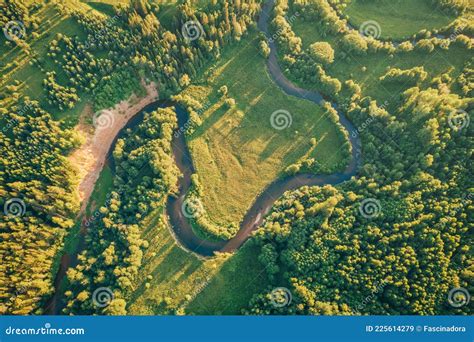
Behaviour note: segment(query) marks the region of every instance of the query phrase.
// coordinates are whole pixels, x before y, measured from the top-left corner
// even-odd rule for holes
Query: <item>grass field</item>
[[[96,210],[105,203],[110,193],[113,188],[113,174],[111,169],[109,165],[105,164],[95,185],[94,190],[91,195],[86,211],[87,216],[91,215],[94,210]]]
[[[198,313],[213,313],[217,311],[228,314],[239,314],[241,309],[248,303],[252,295],[267,286],[265,274],[257,261],[256,248],[245,247],[233,255],[222,255],[210,260],[203,260],[182,250],[176,243],[166,224],[160,222],[162,216],[159,210],[148,216],[143,228],[143,235],[151,244],[145,254],[145,260],[137,290],[129,302],[129,313],[134,314],[162,314],[179,312]],[[0,69],[2,73],[2,86],[11,84],[16,80],[20,81],[19,90],[22,96],[28,96],[41,102],[45,109],[49,110],[55,118],[70,125],[74,124],[88,99],[85,95],[72,111],[60,112],[47,104],[42,85],[45,74],[37,67],[28,63],[29,59],[19,48],[12,45],[8,46],[3,39],[0,43]],[[84,39],[84,33],[72,18],[58,14],[52,3],[46,3],[41,10],[40,17],[44,18],[38,31],[39,37],[28,36],[28,42],[33,50],[44,62],[46,71],[56,71],[58,75],[58,82],[63,84],[67,82],[66,77],[46,54],[51,41],[59,31],[70,36],[77,35]],[[86,210],[88,217],[101,206],[112,188],[112,174],[110,168],[106,166],[100,175]],[[74,253],[79,242],[80,219],[65,239],[63,252]],[[90,3],[78,2],[86,11],[95,11],[110,15],[112,1],[99,1]],[[216,294],[222,299],[220,303],[211,305],[207,303]],[[52,270],[57,271],[59,263],[59,256]],[[246,270],[245,274],[239,274],[242,269]],[[153,279],[148,279],[147,275],[153,275]],[[206,5],[203,0],[199,5]],[[150,287],[144,286],[148,282]]]
[[[424,69],[429,73],[429,78],[438,76],[443,73],[450,71],[450,75],[453,80],[458,76],[462,69],[464,64],[466,54],[471,52],[458,46],[452,46],[447,50],[437,49],[430,54],[423,53],[415,51],[405,54],[396,54],[392,56],[382,52],[372,53],[362,56],[351,55],[349,60],[344,60],[337,57],[333,64],[326,67],[327,74],[337,78],[342,82],[348,79],[352,79],[361,85],[363,93],[371,96],[376,99],[381,103],[387,101],[390,103],[392,99],[398,98],[399,94],[408,88],[402,84],[382,84],[378,79],[386,72],[387,68],[394,67],[404,69],[408,69],[417,66],[423,65]],[[298,18],[294,22],[292,27],[297,36],[301,37],[305,48],[311,44],[318,41],[325,41],[330,43],[335,51],[335,55],[339,57],[342,50],[339,41],[339,37],[329,35],[324,37],[319,31],[317,27],[311,23]],[[303,85],[305,88],[309,85]]]
[[[136,315],[169,314],[213,314],[217,313],[228,314],[239,314],[242,307],[246,306],[253,294],[265,288],[268,283],[263,268],[257,260],[257,249],[246,245],[233,255],[222,255],[211,259],[203,260],[181,249],[176,243],[161,215],[161,209],[150,215],[142,227],[143,233],[142,237],[148,240],[150,244],[144,256],[144,260],[136,290],[128,301],[128,313]]]
[[[69,127],[76,123],[78,118],[89,98],[80,93],[81,99],[72,110],[60,111],[55,107],[49,105],[45,94],[43,90],[42,82],[46,75],[38,66],[29,64],[31,59],[28,55],[12,42],[8,42],[2,34],[0,37],[0,71],[2,75],[0,82],[2,89],[6,86],[14,84],[15,80],[19,82],[18,89],[22,97],[26,96],[39,101],[43,108],[50,112],[55,119],[64,121]],[[57,81],[61,84],[66,84],[68,80],[67,75],[56,65],[52,59],[46,56],[51,41],[55,38],[57,33],[70,36],[77,36],[81,39],[85,39],[85,33],[75,20],[69,16],[60,14],[54,7],[54,3],[45,3],[36,15],[39,19],[40,25],[34,32],[38,35],[33,37],[32,30],[27,30],[25,38],[32,50],[32,55],[36,55],[41,60],[44,70],[49,71],[55,71],[57,75]],[[92,7],[77,1],[70,1],[65,4],[84,11],[93,11]],[[3,105],[8,108],[11,103],[7,98]]]
[[[206,209],[215,221],[238,223],[255,196],[267,184],[276,178],[287,165],[306,155],[310,155],[329,165],[336,165],[341,158],[340,147],[343,142],[338,140],[336,133],[337,128],[324,116],[318,106],[310,102],[286,96],[273,84],[266,72],[265,61],[256,52],[256,36],[252,36],[227,51],[222,58],[201,81],[187,89],[185,93],[199,99],[205,109],[202,114],[203,123],[188,139],[194,162],[205,194],[203,200]],[[139,283],[129,302],[128,308],[129,314],[240,314],[253,295],[265,289],[268,285],[266,274],[257,259],[257,248],[247,244],[234,255],[221,255],[212,259],[202,260],[178,247],[159,209],[142,225],[143,237],[151,243],[145,254]],[[287,109],[292,113],[293,123],[289,128],[281,131],[275,130],[270,123],[270,114],[277,109]],[[228,87],[228,97],[235,98],[236,108],[229,109],[217,91],[223,84]],[[312,150],[309,140],[315,136],[320,143]]]
[[[137,279],[136,289],[128,301],[128,313],[140,315],[185,313],[192,314],[240,314],[241,309],[247,305],[253,294],[264,289],[268,284],[263,268],[257,260],[257,248],[246,245],[233,255],[223,255],[210,259],[204,260],[180,248],[171,234],[168,224],[163,217],[163,209],[161,208],[151,213],[141,225],[142,237],[150,243],[144,254],[144,261]],[[106,165],[100,175],[90,199],[87,209],[88,217],[105,203],[107,196],[113,188],[112,182],[113,178],[110,168]],[[73,251],[78,242],[77,236],[80,225],[77,225],[66,240],[65,247],[66,252]]]
[[[227,51],[220,62],[214,66],[198,85],[189,88],[184,92],[198,99],[206,109],[202,112],[203,124],[188,139],[195,166],[204,190],[203,204],[213,221],[218,224],[234,223],[238,224],[258,193],[274,180],[278,178],[286,167],[302,158],[311,157],[332,169],[342,160],[343,145],[344,141],[337,135],[338,128],[324,116],[320,107],[311,102],[286,95],[273,83],[266,71],[265,61],[257,52],[257,38],[253,35]],[[272,127],[270,118],[273,112],[279,110],[288,110],[293,118],[291,126],[282,130],[278,130]],[[228,86],[228,97],[235,99],[236,104],[234,108],[229,109],[216,91],[223,85]],[[312,146],[310,141],[314,136],[317,140],[317,146]]]
[[[207,260],[201,259],[181,249],[177,244],[162,216],[162,209],[159,209],[149,215],[141,226],[143,232],[142,237],[147,240],[150,244],[144,255],[144,261],[138,279],[137,288],[128,302],[128,313],[135,315],[170,314],[180,313],[193,314],[240,314],[242,308],[246,306],[254,293],[261,291],[269,285],[263,268],[257,260],[257,251],[255,247],[246,245],[233,255],[223,255]],[[107,165],[102,172],[97,182],[87,208],[87,217],[105,203],[107,196],[113,188],[112,183],[113,175]],[[80,225],[78,221],[65,240],[64,252],[72,253],[77,249]],[[57,270],[59,257],[53,270]],[[149,283],[148,289],[145,284]],[[151,274],[152,280],[148,278]]]
[[[381,38],[401,39],[409,37],[423,29],[436,29],[447,25],[455,19],[455,17],[444,12],[439,9],[434,7],[429,0],[388,0],[368,1],[352,0],[343,12],[349,17],[349,22],[357,28],[366,21],[372,20],[377,22],[381,28]]]
[[[111,17],[116,14],[113,7],[114,5],[123,4],[125,5],[128,2],[122,2],[118,1],[112,2],[113,1],[108,2],[104,2],[104,1],[100,2],[92,1],[87,1],[86,3],[91,7],[96,10],[105,14]]]

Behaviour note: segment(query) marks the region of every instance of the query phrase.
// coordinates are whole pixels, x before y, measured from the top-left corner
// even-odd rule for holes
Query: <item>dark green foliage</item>
[[[106,314],[123,313],[124,307],[123,302],[133,289],[133,283],[141,264],[142,250],[148,243],[139,239],[140,230],[139,224],[151,210],[163,206],[168,194],[175,192],[178,172],[171,154],[170,144],[172,132],[176,127],[176,118],[173,109],[160,109],[145,118],[138,128],[117,142],[114,154],[116,167],[115,188],[109,206],[99,209],[103,217],[89,236],[90,246],[75,269],[71,269],[68,274],[71,290],[66,294],[70,301],[66,313],[85,313],[102,312]],[[181,4],[175,22],[174,32],[167,31],[160,24],[154,12],[158,9],[142,1],[134,1],[131,8],[122,9],[114,18],[114,26],[78,12],[77,17],[90,33],[87,44],[67,42],[66,46],[77,47],[81,52],[87,46],[92,50],[105,46],[112,50],[107,59],[84,66],[95,76],[102,74],[106,76],[99,82],[92,81],[97,109],[111,105],[118,99],[128,94],[137,87],[137,73],[158,80],[160,94],[165,97],[187,86],[206,61],[219,56],[221,47],[241,37],[257,12],[258,6],[254,1],[248,1],[248,6],[241,8],[239,2],[227,2],[209,7],[205,13],[196,11],[189,3]],[[104,310],[96,307],[91,299],[94,289],[105,286],[114,290],[113,308]],[[190,109],[191,122],[188,129],[200,124],[198,114],[201,104],[190,103],[187,98],[175,97],[176,101],[181,103]],[[189,40],[183,35],[182,26],[190,20],[198,22],[202,29],[197,40]],[[121,71],[106,75],[112,66],[124,66]]]
[[[71,290],[68,294],[70,302],[66,311],[86,313],[102,312],[101,308],[95,306],[91,297],[95,289],[103,286],[113,290],[115,299],[111,308],[106,308],[103,313],[114,314],[124,312],[124,298],[131,292],[134,279],[142,262],[143,249],[149,244],[140,238],[140,222],[151,211],[163,205],[168,194],[176,191],[177,178],[179,173],[171,155],[171,143],[172,133],[177,124],[174,108],[166,108],[155,111],[146,115],[142,123],[118,141],[114,153],[115,170],[114,189],[105,205],[99,209],[101,216],[95,223],[89,234],[89,246],[80,258],[81,262],[76,268],[67,271]]]
[[[21,106],[13,108],[2,117],[8,122],[9,131],[4,130],[0,135],[0,192],[2,212],[0,216],[1,263],[0,290],[0,314],[28,314],[36,311],[41,298],[51,294],[53,256],[59,252],[64,235],[74,224],[74,214],[78,209],[73,170],[64,157],[76,144],[73,133],[68,130],[64,130],[52,119],[50,114],[41,109],[36,102],[25,101]],[[23,209],[18,210],[19,215],[15,216],[13,211],[9,214],[5,208],[6,202],[13,200],[23,204]]]
[[[55,105],[61,110],[68,108],[73,108],[75,104],[79,99],[75,88],[70,88],[62,86],[56,82],[56,76],[55,72],[47,72],[47,78],[43,82],[45,92],[46,92],[49,99],[50,103]]]
[[[134,93],[140,95],[140,79],[148,78],[159,83],[160,96],[167,97],[187,86],[201,68],[211,59],[218,58],[224,45],[241,38],[254,20],[260,5],[254,0],[224,2],[207,6],[204,10],[196,10],[189,2],[181,3],[169,31],[159,23],[160,7],[143,0],[136,0],[128,6],[114,7],[114,15],[108,18],[80,10],[68,12],[83,28],[87,35],[85,40],[78,36],[57,35],[48,48],[48,56],[61,72],[49,70],[44,83],[45,93],[50,102],[61,110],[72,108],[79,98],[90,98],[96,110],[111,106]],[[10,197],[24,197],[28,210],[28,229],[18,226],[18,218],[1,222],[3,238],[12,243],[1,250],[4,267],[0,313],[33,313],[40,299],[50,296],[51,290],[51,264],[60,247],[67,229],[73,225],[70,219],[78,210],[78,200],[72,196],[75,187],[70,166],[64,157],[75,143],[71,133],[64,130],[35,104],[34,116],[29,110],[19,116],[7,110],[1,119],[6,125],[1,136],[7,155],[2,156],[2,203]],[[175,191],[177,171],[169,150],[172,131],[176,125],[174,111],[160,110],[147,118],[133,137],[129,136],[127,141],[119,141],[115,152],[117,167],[115,180],[116,192],[110,196],[110,207],[100,209],[104,217],[98,229],[89,238],[92,242],[87,255],[101,259],[91,267],[91,259],[80,258],[78,270],[70,270],[70,281],[82,290],[66,293],[73,298],[69,312],[96,312],[92,302],[83,303],[97,284],[107,284],[117,289],[117,299],[106,313],[113,314],[122,313],[125,305],[120,296],[126,296],[141,261],[141,250],[147,243],[138,239],[140,232],[137,223],[153,209],[162,204],[168,193]],[[7,0],[7,6],[0,16],[1,25],[11,20],[21,20],[29,31],[34,26],[36,18],[28,12],[37,9],[37,5],[29,7]],[[190,41],[182,35],[182,25],[191,20],[198,21],[202,27],[199,39]],[[30,290],[14,295],[26,280],[33,282]],[[17,241],[28,238],[32,240],[23,251],[17,247]],[[42,56],[37,62],[40,68],[46,68],[47,64]],[[11,97],[17,101],[16,85],[9,88],[16,96]],[[29,205],[37,197],[35,204],[41,205],[38,210]],[[36,260],[41,266],[35,270],[30,266]],[[17,264],[25,264],[24,271],[18,269]],[[28,47],[24,41],[17,41],[18,45]],[[118,265],[115,273],[111,269],[110,265]],[[107,272],[103,274],[103,265],[107,265]],[[70,11],[59,5],[58,10]],[[50,195],[55,200],[47,202]],[[120,216],[115,212],[120,207]],[[43,276],[35,283],[38,275]]]
[[[103,109],[112,107],[116,104],[134,94],[138,96],[144,95],[144,91],[142,86],[140,83],[140,77],[131,70],[122,70],[115,72],[109,76],[105,76],[99,83],[97,87],[94,91],[94,110],[97,111]]]
[[[286,270],[284,277],[293,294],[293,303],[283,309],[271,305],[268,294],[255,296],[247,313],[357,314],[469,314],[471,309],[467,306],[457,309],[446,303],[449,290],[456,287],[464,287],[472,291],[473,276],[472,263],[466,253],[471,245],[473,178],[472,169],[464,161],[471,159],[473,150],[472,127],[454,128],[448,119],[451,113],[465,109],[473,103],[451,94],[443,94],[434,89],[422,91],[413,87],[404,93],[393,115],[376,107],[373,102],[363,100],[351,110],[350,115],[356,124],[361,124],[372,116],[372,121],[362,132],[364,164],[359,178],[338,188],[332,186],[304,188],[288,193],[274,205],[274,209],[257,235],[257,241],[262,245],[259,260],[268,266],[269,275],[274,275],[275,265]],[[375,205],[376,214],[372,214],[362,205],[367,198]]]

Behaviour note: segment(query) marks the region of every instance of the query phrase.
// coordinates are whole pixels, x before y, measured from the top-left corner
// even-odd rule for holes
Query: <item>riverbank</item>
[[[175,134],[171,142],[174,160],[183,175],[178,182],[179,194],[176,196],[169,196],[166,205],[166,213],[171,228],[174,252],[184,253],[197,262],[197,268],[200,262],[206,262],[206,258],[195,258],[196,254],[203,257],[215,256],[207,261],[226,259],[229,255],[220,253],[216,256],[215,252],[233,252],[240,248],[251,235],[253,231],[259,227],[275,202],[284,192],[306,186],[330,184],[334,185],[351,179],[356,173],[361,161],[360,150],[361,146],[358,136],[349,135],[351,146],[351,159],[344,171],[328,175],[300,174],[275,180],[258,195],[241,222],[237,236],[227,241],[210,241],[196,235],[190,222],[182,213],[183,202],[191,185],[191,175],[195,172],[192,158],[184,134]],[[148,106],[152,106],[158,96],[155,84],[149,84],[146,89],[148,94],[138,101],[133,97],[106,111],[109,123],[106,128],[96,129],[88,138],[81,148],[75,152],[76,164],[83,171],[79,188],[82,198],[81,213],[86,208],[92,191],[116,138],[131,120]],[[271,52],[266,64],[268,74],[273,82],[287,95],[308,100],[320,105],[324,99],[321,94],[297,87],[285,77],[278,63],[275,43],[270,43]],[[68,268],[76,264],[78,254],[84,247],[82,238],[75,253],[62,255],[61,269],[58,273],[55,282],[55,294],[46,307],[46,311],[51,314],[57,314],[61,308],[60,299],[61,295],[60,286]],[[267,22],[274,1],[268,1],[263,7],[258,26],[261,31],[268,33]],[[190,115],[181,107],[177,106],[178,132],[187,124]],[[349,132],[355,129],[341,111],[337,110],[340,124]],[[153,249],[149,249],[152,254],[150,258],[158,257]],[[81,230],[83,238],[86,230]],[[204,285],[211,280],[206,278]],[[185,251],[193,252],[190,256]],[[204,281],[199,277],[199,282]]]
[[[256,229],[262,224],[265,217],[270,211],[273,203],[287,191],[296,189],[305,186],[322,186],[327,184],[336,185],[349,180],[357,174],[358,167],[362,164],[360,137],[348,134],[348,138],[352,148],[349,162],[343,171],[325,175],[315,174],[299,174],[274,180],[260,192],[244,216],[239,226],[239,230],[235,237],[227,241],[212,241],[201,238],[196,235],[189,220],[183,216],[181,212],[184,200],[191,183],[190,177],[193,172],[192,158],[183,135],[179,135],[173,139],[172,144],[176,162],[184,176],[180,180],[179,186],[180,192],[177,197],[169,197],[167,205],[167,212],[171,226],[180,245],[185,247],[189,251],[205,257],[213,256],[217,252],[233,252],[240,248]],[[306,90],[297,86],[285,77],[278,62],[275,42],[269,42],[271,51],[266,63],[268,73],[272,81],[284,93],[293,97],[306,99],[320,106],[325,99],[320,92]],[[268,22],[274,1],[267,1],[262,8],[258,24],[258,29],[268,35]],[[339,123],[347,133],[354,131],[355,127],[334,104],[339,118]],[[187,114],[178,110],[178,121],[180,128],[187,120]]]
[[[60,300],[64,290],[64,282],[67,270],[77,265],[77,256],[85,247],[85,236],[87,232],[87,219],[84,215],[92,194],[106,163],[107,158],[116,138],[129,121],[137,115],[148,105],[158,100],[158,88],[154,82],[147,84],[142,80],[142,84],[147,94],[143,97],[137,97],[134,93],[126,100],[121,101],[113,107],[105,110],[107,117],[107,127],[95,127],[89,123],[94,117],[92,105],[88,104],[82,113],[79,122],[75,129],[83,139],[83,144],[69,155],[69,162],[76,167],[78,182],[77,190],[81,204],[77,219],[76,226],[71,230],[66,238],[62,254],[58,262],[59,266],[54,279],[53,285],[55,289],[54,295],[45,303],[44,309],[45,314],[59,315],[64,305]]]
[[[86,208],[95,185],[106,160],[107,155],[117,135],[132,117],[139,113],[144,107],[158,99],[158,92],[157,85],[153,82],[146,84],[142,79],[142,85],[146,91],[146,95],[140,98],[133,94],[126,100],[122,101],[111,108],[101,111],[105,114],[107,121],[107,125],[96,124],[97,127],[91,126],[88,122],[97,114],[93,113],[91,105],[87,105],[82,114],[79,123],[74,129],[84,138],[84,143],[68,157],[70,163],[76,167],[79,185],[77,190],[81,204],[79,215],[83,213]]]

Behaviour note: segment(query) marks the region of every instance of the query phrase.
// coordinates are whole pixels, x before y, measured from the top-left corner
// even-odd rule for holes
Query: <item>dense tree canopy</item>
[[[260,39],[257,49],[265,59],[270,55],[269,43],[275,39],[282,69],[293,79],[335,101],[357,128],[355,132],[340,133],[361,136],[363,161],[358,177],[338,186],[306,187],[285,193],[276,203],[251,242],[259,246],[258,262],[264,265],[273,286],[287,286],[294,297],[289,305],[273,305],[272,289],[255,295],[245,312],[251,314],[472,314],[470,307],[454,308],[446,304],[448,290],[461,286],[473,293],[472,232],[473,225],[472,180],[473,124],[469,124],[474,106],[472,61],[467,61],[460,70],[446,70],[436,75],[423,66],[392,63],[377,78],[378,85],[389,91],[400,84],[404,89],[382,104],[366,94],[367,84],[358,84],[352,74],[337,78],[329,69],[342,60],[355,61],[379,53],[390,60],[395,56],[420,53],[431,58],[443,51],[472,52],[472,25],[456,22],[439,31],[452,37],[436,36],[425,30],[414,35],[413,41],[395,42],[365,37],[349,26],[336,9],[343,1],[312,0],[277,0],[270,25],[273,35]],[[181,93],[211,61],[218,59],[229,44],[244,39],[249,29],[254,29],[261,2],[254,0],[211,1],[198,5],[188,1],[178,2],[176,14],[167,23],[161,22],[162,7],[146,0],[132,0],[130,4],[113,7],[113,17],[54,5],[57,12],[72,17],[84,35],[55,34],[43,57],[33,54],[29,39],[11,39],[6,46],[17,46],[29,58],[33,69],[43,72],[39,86],[46,100],[42,104],[21,95],[22,84],[16,80],[0,91],[0,196],[5,215],[0,216],[0,314],[42,313],[41,305],[53,294],[52,282],[65,237],[74,225],[79,208],[75,170],[65,157],[80,144],[78,137],[67,125],[53,118],[53,113],[69,111],[90,96],[96,110],[110,107],[134,93],[140,95],[142,78],[157,82],[161,98],[170,98],[188,110],[190,119],[186,124],[186,135],[194,131],[203,121],[199,114],[203,104]],[[150,213],[163,209],[167,196],[176,194],[179,174],[170,146],[178,124],[173,107],[147,112],[141,122],[125,131],[116,143],[113,153],[113,186],[105,204],[96,209],[98,219],[90,223],[84,251],[79,256],[77,266],[67,271],[66,314],[127,314],[127,300],[133,292],[148,242],[143,236],[143,222]],[[37,6],[8,0],[0,13],[0,27],[12,20],[20,20],[30,32],[38,28]],[[323,39],[303,47],[303,41],[293,30],[290,10],[317,25]],[[238,226],[218,227],[203,215],[193,221],[213,238],[227,239],[236,233]],[[286,175],[301,172],[323,173],[329,171],[314,158],[304,158],[286,169]],[[461,0],[431,0],[438,6],[458,14],[466,10]],[[188,199],[198,199],[206,189],[195,174]],[[96,305],[93,299],[97,290],[106,287],[110,292],[108,306]],[[216,91],[228,109],[237,105],[225,85]],[[334,125],[340,125],[338,114],[328,101],[321,106]],[[352,156],[346,143],[340,166],[345,166]]]
[[[58,33],[49,45],[46,56],[32,55],[30,63],[46,74],[42,85],[50,108],[60,112],[73,108],[84,97],[93,99],[95,110],[110,107],[134,93],[139,95],[141,90],[140,79],[145,78],[158,82],[161,97],[166,98],[187,86],[206,62],[219,57],[222,47],[243,38],[259,10],[259,3],[253,0],[239,1],[213,2],[197,10],[191,2],[185,1],[178,4],[178,10],[169,27],[164,27],[157,18],[162,14],[160,7],[145,0],[132,0],[129,6],[113,7],[114,13],[109,17],[57,4],[55,8],[59,15],[71,16],[85,33],[85,38]],[[2,120],[6,127],[0,134],[2,149],[1,181],[2,205],[11,199],[19,198],[26,206],[24,216],[2,216],[0,220],[2,240],[2,268],[0,313],[34,313],[40,303],[52,294],[53,261],[59,254],[62,242],[79,209],[73,168],[64,157],[78,144],[78,140],[70,130],[65,129],[35,102],[28,101],[21,102],[17,84],[7,87],[9,98],[19,102],[1,108]],[[119,141],[114,154],[116,161],[115,190],[110,197],[110,206],[99,209],[103,216],[98,227],[89,238],[91,242],[77,269],[69,271],[70,284],[79,284],[77,293],[73,287],[67,294],[70,298],[69,312],[96,312],[90,300],[95,285],[108,283],[118,294],[106,314],[124,313],[126,303],[122,297],[130,290],[131,281],[136,274],[146,242],[139,239],[140,229],[137,223],[174,191],[178,173],[170,152],[170,138],[177,121],[174,112],[169,109],[150,113],[135,134],[125,141]],[[37,28],[36,5],[28,6],[9,0],[0,13],[1,26],[10,21],[19,19],[29,31]],[[29,44],[30,35],[16,40],[15,44],[31,55]],[[145,166],[151,172],[145,176],[140,173]],[[115,272],[107,273],[102,270],[104,265]],[[48,70],[46,66],[54,65],[56,70]],[[2,90],[0,100],[6,98]],[[182,29],[191,23],[192,28]],[[95,265],[98,255],[103,255]]]

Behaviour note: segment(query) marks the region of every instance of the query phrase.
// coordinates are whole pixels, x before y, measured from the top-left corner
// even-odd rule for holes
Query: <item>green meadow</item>
[[[349,17],[349,21],[354,27],[359,27],[365,22],[370,20],[375,21],[380,25],[381,31],[380,37],[384,38],[399,39],[408,38],[413,35],[424,29],[438,29],[451,23],[456,17],[438,8],[433,6],[430,0],[385,0],[373,1],[351,0],[343,12]]]
[[[204,189],[203,203],[212,220],[218,224],[239,223],[257,195],[271,182],[281,176],[285,168],[303,158],[311,157],[329,169],[335,170],[343,159],[344,141],[337,133],[338,127],[332,123],[319,106],[309,101],[296,98],[285,94],[274,84],[267,72],[264,58],[258,54],[256,34],[251,36],[227,50],[221,60],[198,82],[183,92],[205,104],[202,115],[203,123],[188,139],[190,148],[199,179]],[[271,123],[271,114],[279,109],[290,112],[292,122],[289,127],[279,130],[274,128]],[[229,108],[217,91],[223,86],[228,86],[228,97],[235,99],[235,107]],[[316,138],[317,144],[313,147],[311,138]]]

